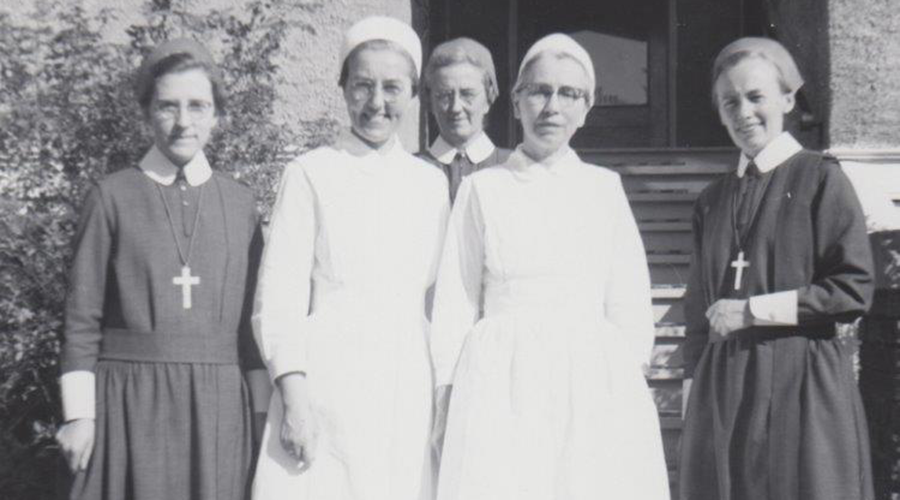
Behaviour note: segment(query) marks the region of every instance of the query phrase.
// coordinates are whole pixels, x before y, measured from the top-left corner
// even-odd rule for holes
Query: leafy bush
[[[52,478],[58,459],[52,437],[59,419],[57,364],[65,294],[67,263],[79,205],[91,182],[111,172],[135,163],[151,143],[142,125],[141,114],[133,96],[132,77],[143,53],[160,41],[175,36],[190,36],[208,43],[222,65],[230,100],[226,115],[207,150],[213,167],[231,174],[256,190],[262,213],[268,212],[286,151],[315,146],[330,139],[338,128],[335,121],[323,119],[304,124],[302,135],[272,121],[279,75],[276,62],[289,29],[315,30],[306,22],[298,18],[318,9],[320,4],[294,0],[253,1],[236,10],[214,10],[200,16],[167,0],[148,0],[143,21],[127,28],[128,43],[110,43],[102,34],[119,13],[109,8],[94,16],[61,0],[49,3],[42,18],[17,25],[10,16],[0,14],[0,153],[0,499],[45,499],[54,495]]]

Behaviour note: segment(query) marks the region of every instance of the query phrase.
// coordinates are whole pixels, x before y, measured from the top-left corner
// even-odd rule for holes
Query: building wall
[[[806,77],[815,118],[823,123],[823,145],[838,149],[900,148],[900,7],[890,0],[791,0],[771,0],[768,4],[778,35],[795,52]],[[283,81],[279,86],[282,103],[274,119],[302,134],[304,123],[321,118],[333,118],[346,125],[349,121],[336,83],[338,75],[337,56],[342,31],[356,20],[368,14],[387,14],[416,24],[420,33],[425,31],[422,17],[428,13],[428,0],[294,0],[298,6],[294,15],[300,25],[289,34],[281,64]],[[108,35],[111,40],[125,40],[124,28],[139,19],[148,0],[69,0],[92,13],[109,6],[118,12],[118,18],[109,26]],[[241,7],[248,0],[171,0],[174,5],[186,5],[199,15],[212,8]],[[418,149],[420,108],[416,102],[402,132],[402,137],[409,150]],[[3,3],[0,9],[25,18],[39,8],[44,0],[21,0]]]
[[[284,55],[280,62],[282,80],[278,87],[280,104],[273,119],[294,130],[301,138],[306,123],[322,118],[334,118],[347,127],[349,120],[341,93],[337,83],[340,70],[338,66],[339,50],[343,31],[359,19],[372,14],[388,15],[411,23],[413,13],[411,0],[294,0],[297,6],[291,15],[297,26],[291,30],[283,49]],[[117,16],[106,31],[109,40],[121,42],[126,40],[125,28],[141,19],[149,0],[66,0],[74,6],[79,5],[92,14],[105,7],[115,10]],[[233,8],[238,9],[250,2],[243,0],[172,0],[173,5],[199,15],[214,9]],[[400,137],[410,151],[418,150],[419,122],[419,104],[417,100],[409,111]],[[20,0],[1,3],[0,12],[8,12],[18,19],[28,19],[42,6],[43,0]]]
[[[841,149],[900,149],[900,5],[890,0],[829,0],[829,48],[831,55],[831,72],[830,83],[831,105],[829,137],[831,147]]]

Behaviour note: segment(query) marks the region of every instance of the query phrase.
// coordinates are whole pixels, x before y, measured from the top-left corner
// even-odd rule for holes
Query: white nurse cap
[[[414,62],[416,74],[421,74],[422,58],[422,49],[420,39],[413,29],[406,23],[394,18],[383,16],[370,16],[357,22],[345,32],[340,55],[340,63],[342,67],[347,57],[358,45],[371,40],[384,40],[396,43],[406,51]]]
[[[589,81],[589,89],[588,102],[589,106],[593,105],[595,82],[595,73],[593,64],[590,55],[581,45],[568,35],[557,33],[553,33],[540,39],[532,45],[526,53],[520,65],[516,84],[514,88],[518,88],[522,75],[523,70],[529,61],[546,52],[561,54],[565,54],[577,60],[584,68],[587,74]]]

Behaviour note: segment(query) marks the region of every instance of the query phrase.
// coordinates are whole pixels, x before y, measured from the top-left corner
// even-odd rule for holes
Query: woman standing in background
[[[491,105],[495,102],[499,94],[494,65],[490,52],[477,41],[467,38],[458,38],[443,43],[435,47],[425,67],[424,78],[427,99],[432,114],[437,122],[440,134],[427,151],[421,153],[421,157],[437,165],[443,170],[449,181],[451,202],[455,199],[462,178],[477,170],[505,162],[510,154],[509,150],[496,147],[484,131]]]

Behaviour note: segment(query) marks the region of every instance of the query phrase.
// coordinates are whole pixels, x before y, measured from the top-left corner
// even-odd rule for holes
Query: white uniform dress
[[[432,412],[432,374],[428,349],[428,323],[424,315],[424,293],[434,281],[449,210],[448,190],[444,174],[404,151],[397,139],[376,152],[350,134],[344,134],[337,146],[320,148],[299,157],[285,168],[260,271],[254,316],[254,333],[272,378],[298,370],[307,374],[313,411],[319,430],[317,459],[308,471],[299,475],[297,461],[285,453],[279,438],[284,407],[278,390],[272,399],[253,486],[253,499],[370,500],[428,499],[433,496],[429,441]]]
[[[606,498],[652,500],[669,498],[658,415],[640,367],[650,359],[654,335],[648,271],[643,246],[617,173],[584,163],[569,149],[545,163],[535,163],[517,149],[505,165],[481,170],[464,179],[452,211],[437,285],[431,343],[438,385],[453,384],[453,389],[438,486],[438,500],[581,500]]]

